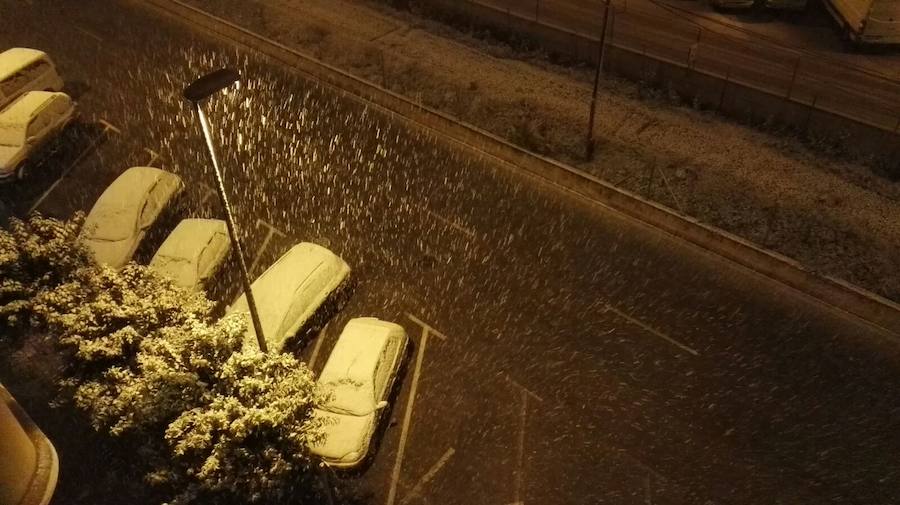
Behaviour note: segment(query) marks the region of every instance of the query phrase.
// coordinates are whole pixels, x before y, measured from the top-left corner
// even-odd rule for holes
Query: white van
[[[61,91],[63,87],[63,82],[57,71],[55,66],[47,54],[39,50],[24,48],[12,48],[0,53],[0,110],[27,91]]]

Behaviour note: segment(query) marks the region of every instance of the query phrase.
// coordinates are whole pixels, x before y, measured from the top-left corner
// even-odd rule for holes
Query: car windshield
[[[25,130],[21,126],[9,124],[0,124],[0,145],[5,146],[20,146],[24,143],[25,137]]]
[[[91,213],[85,222],[84,227],[88,237],[95,240],[114,241],[123,240],[135,234],[138,207],[134,205],[117,205],[117,206],[105,208],[98,212]]]
[[[326,409],[334,413],[358,416],[362,416],[370,414],[375,410],[374,396],[371,385],[351,382],[337,384],[331,383],[325,385],[327,390],[333,393],[333,400],[326,405]]]

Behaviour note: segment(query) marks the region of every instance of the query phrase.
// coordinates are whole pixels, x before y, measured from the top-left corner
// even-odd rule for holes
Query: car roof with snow
[[[220,257],[227,252],[230,241],[227,235],[226,222],[216,219],[191,218],[182,220],[164,241],[150,262],[149,267],[173,279],[176,284],[186,287],[195,287],[197,283],[203,280],[203,276],[208,273],[203,271],[208,265],[203,264],[209,254]],[[210,247],[221,249],[210,251]]]
[[[93,206],[84,223],[83,232],[88,238],[98,240],[121,240],[127,238],[135,229],[147,195],[160,181],[169,178],[180,180],[177,175],[152,167],[131,167],[125,171],[109,185]]]
[[[58,98],[64,96],[68,98],[64,93],[44,91],[31,91],[25,93],[0,112],[0,124],[5,125],[13,125],[18,126],[28,122],[35,112],[47,105],[50,101]]]
[[[294,246],[283,255],[253,282],[251,286],[266,340],[276,337],[298,293],[315,277],[332,269],[328,267],[340,267],[343,263],[342,259],[326,248],[309,242],[303,242]],[[246,295],[242,294],[229,309],[228,312],[247,311]],[[253,333],[252,326],[248,328],[248,333]]]
[[[369,382],[373,378],[383,350],[389,339],[392,335],[402,334],[403,329],[398,325],[373,318],[358,318],[352,320],[346,325],[328,359],[319,377],[319,382],[323,384],[331,382],[349,381],[358,382]]]
[[[27,65],[41,58],[45,58],[48,56],[43,51],[27,48],[17,48],[8,49],[0,54],[0,76],[5,76],[16,72]]]

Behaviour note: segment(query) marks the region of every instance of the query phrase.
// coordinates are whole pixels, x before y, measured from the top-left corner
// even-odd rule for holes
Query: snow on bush
[[[132,431],[145,433],[162,432],[167,424],[183,412],[199,407],[208,402],[210,390],[218,381],[217,375],[231,355],[240,348],[247,322],[244,314],[234,314],[211,324],[196,319],[185,326],[165,327],[140,342],[134,366],[112,366],[97,378],[78,385],[74,395],[75,404],[88,413],[95,428],[119,435]]]
[[[84,219],[83,214],[79,214],[69,221],[61,221],[34,214],[26,220],[11,218],[8,228],[0,229],[0,330],[4,333],[14,330],[21,330],[31,322],[34,297],[43,290],[51,289],[68,281],[75,272],[92,264],[89,252],[78,243],[76,239]]]
[[[171,451],[171,467],[154,475],[161,480],[183,482],[184,493],[175,500],[176,504],[198,495],[223,493],[253,502],[283,499],[285,493],[304,477],[309,477],[314,464],[307,447],[323,442],[325,420],[314,416],[314,407],[326,403],[328,398],[317,386],[312,373],[305,364],[288,354],[266,354],[252,349],[234,353],[217,373],[217,381],[207,404],[182,413],[166,430],[165,439]]]
[[[190,326],[195,321],[208,319],[213,304],[201,293],[190,292],[157,275],[144,266],[130,263],[118,271],[105,266],[92,265],[77,270],[67,282],[37,294],[34,303],[34,312],[50,333],[56,337],[61,345],[72,353],[76,365],[88,369],[118,365],[131,362],[136,354],[141,340],[165,328]]]

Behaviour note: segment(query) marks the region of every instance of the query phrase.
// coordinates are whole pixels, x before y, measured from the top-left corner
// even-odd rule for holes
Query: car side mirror
[[[376,405],[374,410],[380,410],[385,408],[388,406],[388,402],[383,400],[379,402]]]

